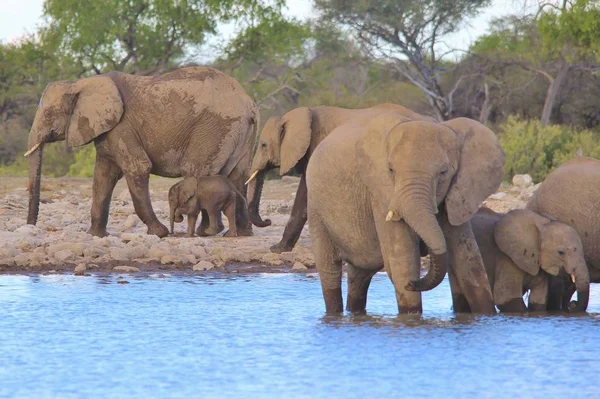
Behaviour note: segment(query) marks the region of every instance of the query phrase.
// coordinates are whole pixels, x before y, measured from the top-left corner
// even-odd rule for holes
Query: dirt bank
[[[27,179],[1,177],[0,185],[0,273],[75,272],[82,274],[93,272],[155,272],[161,271],[199,273],[210,270],[228,273],[245,272],[299,272],[314,271],[314,258],[310,250],[310,238],[306,226],[294,251],[276,255],[269,252],[269,247],[279,241],[290,212],[299,179],[291,177],[265,183],[261,205],[261,215],[272,220],[272,225],[265,228],[254,228],[254,236],[237,238],[209,237],[183,238],[187,223],[176,224],[174,237],[160,238],[146,235],[146,227],[135,214],[129,192],[123,180],[116,187],[111,205],[108,229],[111,235],[101,239],[85,234],[90,222],[92,179],[58,178],[43,178],[40,212],[37,226],[26,225],[28,201]],[[502,189],[486,201],[485,205],[498,211],[524,207],[525,201],[533,191],[532,187],[523,190],[510,187]],[[152,178],[150,185],[154,210],[160,220],[167,226],[169,214],[167,195],[169,187],[180,179]]]

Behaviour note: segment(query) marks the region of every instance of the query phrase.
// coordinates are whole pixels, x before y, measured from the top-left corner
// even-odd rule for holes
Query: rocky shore
[[[135,214],[129,192],[123,180],[117,185],[111,205],[108,229],[110,236],[103,238],[92,237],[86,233],[90,221],[91,193],[91,179],[57,178],[43,178],[40,212],[37,226],[26,225],[28,198],[26,178],[2,177],[0,181],[0,274],[71,273],[82,275],[92,272],[105,273],[163,272],[193,273],[218,272],[229,273],[252,272],[299,272],[314,271],[314,258],[310,250],[310,239],[307,226],[293,251],[280,254],[272,254],[268,248],[279,241],[289,216],[299,179],[291,177],[265,182],[260,214],[272,220],[272,225],[265,228],[254,227],[254,236],[234,238],[212,237],[184,237],[186,223],[176,224],[175,235],[161,239],[155,236],[145,235],[146,227]],[[515,176],[512,186],[503,186],[483,204],[497,211],[505,211],[523,207],[536,188],[528,176]],[[152,178],[150,186],[154,211],[162,222],[167,226],[169,212],[167,198],[168,188],[179,179]]]

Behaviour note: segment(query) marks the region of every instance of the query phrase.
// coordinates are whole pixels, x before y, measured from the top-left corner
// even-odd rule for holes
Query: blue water
[[[597,397],[600,380],[600,289],[593,287],[588,316],[473,316],[452,314],[448,282],[424,295],[424,316],[397,316],[394,291],[385,273],[376,275],[369,291],[368,316],[325,319],[318,276],[264,274],[232,277],[126,277],[130,284],[118,284],[119,277],[77,277],[66,275],[38,276],[0,276],[0,397],[21,398],[381,398],[409,397],[505,398]]]

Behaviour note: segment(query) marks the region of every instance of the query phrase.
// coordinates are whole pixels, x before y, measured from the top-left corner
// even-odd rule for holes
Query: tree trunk
[[[558,72],[557,76],[552,80],[548,89],[542,113],[541,119],[541,123],[544,127],[549,123],[555,101],[566,78],[570,67],[567,63],[562,63]]]

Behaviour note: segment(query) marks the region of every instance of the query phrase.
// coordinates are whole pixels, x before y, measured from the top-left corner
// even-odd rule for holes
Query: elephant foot
[[[185,237],[190,237],[188,238],[194,237],[194,233],[186,233]]]
[[[87,233],[93,236],[102,238],[105,237],[109,236],[109,234],[105,228],[100,228],[92,226],[90,229],[88,229]]]
[[[270,247],[270,251],[274,253],[291,252],[294,246],[295,245],[284,244],[286,243],[280,242]]]
[[[228,230],[224,235],[224,237],[238,237],[238,234],[233,232],[230,230]]]
[[[169,231],[168,228],[161,223],[156,224],[158,225],[154,225],[148,226],[147,234],[150,235],[155,235],[161,238],[165,237],[169,235]]]
[[[204,230],[201,230],[197,232],[198,236],[206,237],[207,236],[212,236],[216,235],[221,232],[224,228],[225,227],[222,228],[218,227],[214,229],[211,229],[210,227]]]
[[[251,226],[249,227],[240,227],[238,226],[236,227],[237,231],[237,236],[253,236],[253,231]]]

